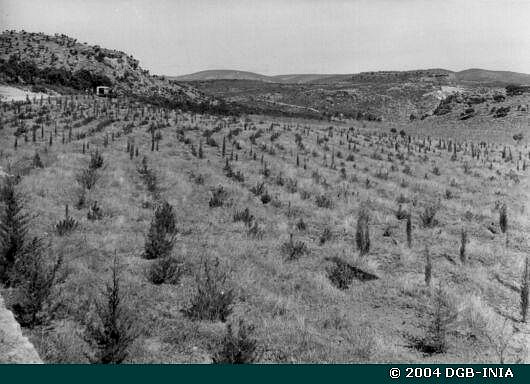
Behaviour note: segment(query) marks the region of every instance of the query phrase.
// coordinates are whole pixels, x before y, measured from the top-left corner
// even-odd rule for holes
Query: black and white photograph
[[[530,363],[530,111],[530,1],[526,0],[91,0],[0,0],[0,364],[525,364]]]

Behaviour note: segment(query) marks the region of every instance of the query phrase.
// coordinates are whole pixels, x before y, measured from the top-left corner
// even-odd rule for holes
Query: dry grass
[[[62,145],[59,138],[47,150],[47,141],[20,143],[16,151],[10,144],[1,151],[0,164],[4,169],[22,159],[32,159],[36,150],[41,153],[45,168],[31,170],[19,183],[37,217],[32,231],[49,236],[55,252],[64,254],[68,275],[57,289],[57,300],[61,303],[50,326],[29,333],[44,359],[51,362],[86,361],[83,352],[87,347],[77,333],[83,329],[95,295],[106,280],[115,251],[125,265],[124,278],[129,303],[135,306],[141,334],[130,350],[130,362],[211,362],[211,345],[223,337],[226,328],[221,322],[199,321],[186,317],[181,311],[189,307],[196,290],[196,276],[204,259],[219,259],[229,272],[235,296],[229,322],[242,318],[255,327],[253,335],[261,352],[260,361],[291,362],[448,362],[465,361],[476,352],[476,361],[498,362],[499,356],[487,335],[493,335],[494,344],[510,336],[495,324],[508,324],[507,329],[515,330],[505,361],[515,361],[522,354],[516,350],[526,326],[517,322],[519,295],[492,277],[496,274],[509,281],[519,282],[520,261],[528,251],[527,236],[529,225],[526,175],[520,170],[521,184],[516,184],[505,175],[517,165],[500,160],[500,151],[505,142],[497,126],[472,129],[466,139],[476,143],[487,136],[490,150],[487,161],[471,159],[469,153],[458,152],[459,161],[451,161],[451,152],[434,148],[440,135],[461,143],[462,136],[435,126],[429,121],[413,123],[406,131],[414,134],[410,154],[402,142],[398,151],[393,146],[397,139],[388,135],[391,125],[352,123],[354,131],[347,134],[356,144],[355,161],[347,162],[335,157],[336,169],[323,166],[324,152],[330,166],[331,152],[318,145],[316,138],[326,135],[330,124],[252,116],[246,125],[265,131],[252,147],[258,159],[251,158],[249,137],[255,130],[245,130],[243,119],[222,123],[222,128],[212,136],[219,144],[232,128],[240,128],[238,159],[230,162],[234,172],[241,171],[245,176],[243,183],[224,176],[221,149],[203,145],[204,159],[192,156],[190,146],[178,140],[178,129],[197,146],[203,130],[221,125],[216,117],[169,113],[166,121],[165,111],[145,111],[154,121],[167,122],[158,151],[151,152],[151,136],[136,118],[134,130],[103,147],[104,135],[123,131],[128,104],[122,102],[118,121],[84,140],[75,140],[75,134],[96,126],[98,119],[74,131],[74,141]],[[141,257],[155,202],[136,170],[144,154],[157,175],[159,195],[175,208],[178,230],[172,254],[187,265],[177,284],[152,285],[144,274],[151,262]],[[444,355],[426,356],[408,346],[409,335],[422,336],[429,322],[422,317],[432,295],[423,280],[425,244],[429,246],[433,265],[433,285],[442,282],[459,296],[461,319],[448,336],[449,348]],[[87,166],[90,155],[81,153],[83,141],[90,142],[90,148],[99,148],[106,162],[100,178],[87,194],[88,201],[97,200],[104,213],[102,220],[87,220],[87,207],[70,213],[80,227],[64,239],[53,234],[53,225],[63,216],[64,204],[74,205],[77,194],[76,174]],[[380,277],[370,281],[353,280],[347,290],[339,290],[327,279],[328,258],[339,257],[355,267]],[[360,258],[355,243],[355,227],[362,202],[370,210],[370,253]],[[491,233],[486,226],[498,220],[497,200],[507,204],[509,215],[508,244],[504,235]],[[404,221],[396,219],[397,197],[401,194],[409,199],[402,206],[412,213],[413,247],[408,249]],[[292,234],[308,248],[297,260],[287,260],[280,245]],[[261,231],[261,236],[249,236],[245,223],[233,221],[234,211],[248,207]],[[350,124],[335,124],[334,134],[326,145],[341,150],[344,159],[349,153],[345,134]],[[423,228],[420,217],[425,206],[438,203],[435,228]],[[12,111],[2,112],[3,128],[0,132],[2,142],[12,143]],[[460,265],[459,252],[460,233],[464,223],[469,235],[466,266]],[[211,189],[222,185],[227,195],[222,207],[210,207]],[[263,181],[272,200],[266,205],[249,189]],[[279,174],[297,181],[297,193],[273,181]],[[75,121],[71,116],[58,116],[53,100],[50,108],[61,129]],[[77,107],[91,113],[94,102],[102,105],[105,101],[79,98]],[[476,325],[479,318],[490,327],[470,339],[470,322]],[[270,124],[279,121],[274,130],[282,133],[274,142],[275,154],[270,156]],[[426,154],[417,150],[428,132],[434,144]],[[133,140],[140,154],[131,160],[126,150],[126,140]],[[465,175],[462,161],[470,162],[480,176]],[[442,197],[453,178],[455,197],[449,200]],[[260,174],[262,154],[271,172],[270,178]],[[320,245],[320,237],[326,227],[332,231],[332,238]],[[384,178],[375,177],[378,169],[391,169],[391,164],[397,167]],[[294,139],[299,131],[306,151],[300,151]],[[333,204],[315,204],[316,197],[325,195]],[[306,225],[305,231],[295,228],[301,217]],[[405,163],[411,167],[411,176],[401,172]],[[511,150],[527,152],[526,142]],[[349,177],[345,181],[339,173],[343,165]],[[315,170],[322,176],[319,183],[311,176]],[[296,154],[307,169],[296,165]],[[432,174],[433,166],[439,167],[440,175]],[[201,184],[189,175],[201,175]],[[131,105],[134,112],[146,107]],[[267,144],[267,150],[259,150],[259,144]],[[227,154],[231,153],[231,143],[227,141]],[[390,236],[382,236],[390,225]]]

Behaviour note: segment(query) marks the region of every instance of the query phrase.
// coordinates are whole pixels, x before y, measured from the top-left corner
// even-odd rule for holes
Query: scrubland
[[[8,189],[13,189],[28,221],[20,241],[27,245],[37,236],[40,247],[21,247],[14,259],[37,261],[5,263],[8,228],[3,227],[4,287],[2,293],[45,362],[296,362],[528,362],[528,323],[522,320],[528,296],[526,261],[529,253],[528,120],[447,121],[440,123],[427,120],[403,124],[359,121],[329,122],[255,116],[221,118],[158,108],[121,98],[113,100],[76,95],[1,104],[0,163],[4,173],[2,222],[6,224]],[[27,286],[36,281],[41,289]],[[518,142],[511,137],[524,133]]]

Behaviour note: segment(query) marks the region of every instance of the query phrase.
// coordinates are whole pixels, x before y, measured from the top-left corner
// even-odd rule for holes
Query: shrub
[[[331,209],[333,206],[333,201],[328,196],[324,195],[319,195],[318,197],[317,195],[315,202],[318,207],[323,208],[327,208]]]
[[[78,227],[78,223],[76,220],[69,216],[69,209],[67,204],[65,207],[65,218],[56,223],[55,228],[56,232],[59,236],[63,236],[68,234],[72,232]]]
[[[36,152],[34,156],[32,161],[33,167],[38,168],[43,168],[44,166],[40,157],[38,153]]]
[[[528,309],[529,303],[529,293],[530,289],[529,287],[530,281],[530,277],[529,264],[530,260],[528,256],[525,259],[525,264],[523,273],[522,277],[521,288],[520,300],[521,314],[522,322],[526,322],[527,318]]]
[[[303,231],[307,229],[307,226],[303,219],[304,218],[300,218],[296,223],[296,227],[299,231]]]
[[[169,255],[173,247],[175,235],[177,231],[175,215],[173,208],[168,202],[163,202],[155,210],[146,239],[145,243],[144,258],[149,259],[163,258]]]
[[[203,264],[203,272],[197,275],[197,293],[193,298],[190,307],[183,311],[188,317],[194,320],[225,321],[232,311],[232,306],[235,296],[232,288],[229,288],[227,282],[228,274],[222,270],[218,258],[215,261],[210,263],[205,260]]]
[[[112,364],[118,364],[123,362],[129,355],[129,348],[138,335],[138,330],[135,323],[134,318],[127,308],[121,288],[121,269],[116,255],[111,270],[111,279],[102,295],[102,300],[96,302],[96,318],[89,321],[85,329],[84,336],[85,340],[93,350],[93,353],[89,356],[89,360],[93,363]]]
[[[461,243],[459,251],[460,259],[462,264],[465,264],[466,262],[466,246],[468,242],[468,237],[467,233],[465,229],[462,229],[461,234]]]
[[[94,187],[96,183],[99,178],[99,176],[96,170],[91,168],[86,168],[88,169],[84,169],[76,175],[76,181],[85,189],[90,190]]]
[[[409,213],[404,210],[403,209],[401,204],[399,204],[398,209],[395,214],[397,219],[399,220],[406,219],[409,215]]]
[[[425,262],[424,279],[427,286],[430,287],[431,283],[432,275],[432,262],[430,253],[428,248],[426,245],[424,252],[426,260]]]
[[[255,186],[251,187],[250,190],[253,194],[257,196],[261,195],[266,192],[266,190],[265,183],[261,182],[262,183],[257,182]]]
[[[330,240],[331,240],[333,236],[332,232],[330,228],[326,226],[323,231],[319,238],[319,242],[321,246]]]
[[[248,208],[243,209],[245,210],[240,211],[236,211],[233,216],[234,223],[240,221],[244,222],[247,226],[251,226],[253,219],[254,221],[254,216],[250,214],[250,212]]]
[[[141,164],[137,169],[137,170],[145,184],[148,191],[153,194],[156,199],[158,196],[158,184],[156,175],[154,171],[148,167],[147,159],[144,155]]]
[[[377,276],[370,273],[364,271],[356,267],[349,264],[338,257],[334,257],[330,259],[333,263],[333,265],[327,268],[327,272],[329,280],[333,285],[339,289],[344,290],[348,289],[353,280],[356,279],[362,281],[369,281],[374,280],[378,278]]]
[[[368,253],[370,248],[369,223],[369,214],[366,208],[362,207],[357,221],[356,234],[356,244],[361,256],[362,256]]]
[[[425,207],[423,212],[420,214],[420,218],[424,227],[429,228],[435,227],[436,226],[438,222],[435,218],[435,216],[439,208],[438,205],[432,204],[430,204]]]
[[[431,314],[432,319],[427,331],[425,337],[416,344],[416,347],[424,352],[431,354],[438,353],[445,353],[447,349],[447,334],[449,325],[457,318],[457,312],[450,298],[440,285],[439,285],[434,295]]]
[[[286,256],[289,261],[296,260],[305,254],[309,254],[309,250],[304,242],[300,241],[294,241],[291,233],[288,241],[282,244],[281,249]]]
[[[409,248],[411,247],[412,243],[412,229],[411,216],[409,213],[406,218],[406,232],[407,244]]]
[[[209,201],[209,207],[212,208],[219,207],[223,206],[225,200],[227,196],[227,192],[224,190],[223,186],[219,185],[218,187],[212,190],[212,195]]]
[[[24,257],[17,260],[16,271],[16,284],[19,288],[16,295],[16,302],[13,306],[13,311],[19,323],[23,326],[31,328],[44,322],[48,313],[52,313],[50,300],[53,289],[57,281],[57,274],[62,264],[62,259],[60,256],[52,265],[46,261],[44,256],[45,250],[42,240],[38,238],[34,238],[29,242],[24,251]],[[46,314],[45,307],[49,310]]]
[[[503,233],[506,233],[508,226],[507,209],[506,204],[503,204],[500,209],[499,214],[499,224],[500,228]]]
[[[25,207],[21,195],[16,192],[15,178],[6,178],[5,183],[0,190],[0,199],[3,204],[0,214],[0,281],[5,284],[9,285],[13,267],[17,261],[24,253],[30,221],[30,216],[24,212]]]
[[[285,186],[286,190],[290,193],[297,193],[298,183],[296,179],[288,178],[286,180]]]
[[[248,236],[255,238],[261,238],[263,234],[263,232],[260,228],[257,221],[254,221],[252,225],[250,226],[249,227],[247,231],[247,236]]]
[[[268,192],[266,190],[260,197],[261,202],[264,204],[268,204],[272,199]]]
[[[147,277],[150,282],[156,285],[165,284],[163,283],[173,284],[177,284],[182,276],[184,270],[182,261],[170,256],[166,256],[158,259],[153,262],[147,271]]]
[[[87,203],[86,198],[86,192],[85,188],[81,188],[78,192],[77,200],[75,203],[75,208],[79,210],[85,207],[86,203]]]
[[[99,205],[97,201],[94,201],[90,206],[88,211],[87,214],[87,219],[92,221],[96,220],[100,220],[103,216],[103,214]]]
[[[257,359],[257,341],[251,337],[254,330],[253,325],[246,325],[242,319],[240,319],[237,334],[233,332],[232,324],[227,324],[226,329],[226,333],[221,343],[221,348],[217,351],[213,357],[213,362],[217,364],[246,364],[255,362]]]
[[[102,156],[98,150],[94,151],[96,152],[91,153],[91,156],[89,164],[89,169],[91,169],[93,170],[101,168],[103,166],[104,160]]]

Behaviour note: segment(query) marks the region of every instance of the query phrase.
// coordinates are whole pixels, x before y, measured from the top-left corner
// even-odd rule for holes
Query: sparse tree
[[[522,322],[526,322],[527,318],[529,302],[529,290],[530,278],[529,263],[530,261],[528,255],[525,259],[525,264],[523,273],[522,277],[521,288],[520,300],[521,312]]]
[[[102,292],[102,300],[95,302],[96,312],[95,319],[89,322],[85,329],[84,338],[91,347],[93,351],[88,357],[92,363],[109,364],[118,364],[123,362],[129,355],[129,349],[131,345],[138,336],[138,330],[135,323],[134,318],[127,308],[122,290],[121,281],[121,267],[117,256],[115,255],[111,269],[111,278],[104,292]]]
[[[369,252],[370,248],[369,222],[369,214],[367,208],[363,207],[360,212],[357,223],[356,234],[356,244],[361,256],[365,255]]]
[[[502,232],[505,233],[507,232],[508,226],[507,209],[506,204],[503,204],[500,209],[499,214],[499,225]]]
[[[174,244],[175,235],[177,231],[175,215],[173,208],[168,202],[163,202],[156,209],[146,238],[144,256],[147,259],[154,259],[169,256]]]
[[[21,196],[16,190],[16,184],[14,177],[8,177],[0,190],[0,199],[3,206],[0,212],[0,281],[9,286],[14,266],[17,261],[23,254],[25,250],[28,230],[30,221],[30,216],[24,212],[25,208],[23,200]]]
[[[424,252],[426,261],[425,262],[425,274],[424,272],[425,278],[425,282],[428,287],[432,286],[431,285],[432,273],[432,262],[430,252],[427,246],[426,245]]]
[[[461,263],[464,264],[466,263],[466,246],[468,242],[468,237],[467,232],[463,227],[461,231],[461,236],[460,247],[459,251]]]
[[[411,248],[412,242],[412,228],[411,217],[411,213],[409,213],[406,218],[406,230],[407,244],[409,248]]]
[[[46,320],[46,316],[52,313],[50,298],[51,298],[53,289],[57,282],[57,275],[62,263],[62,258],[60,255],[53,263],[49,263],[46,259],[47,250],[44,246],[42,239],[37,238],[33,238],[25,247],[22,257],[17,260],[15,267],[15,274],[14,279],[18,288],[16,296],[16,301],[13,305],[13,310],[19,323],[23,326],[32,328],[36,325],[41,324]],[[44,311],[46,306],[49,311]]]

